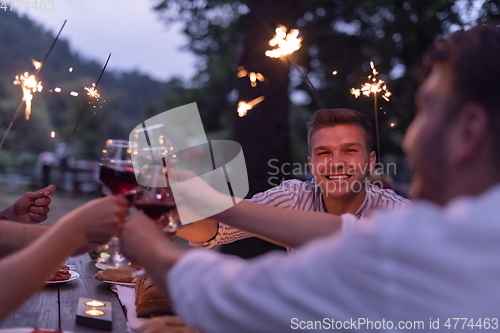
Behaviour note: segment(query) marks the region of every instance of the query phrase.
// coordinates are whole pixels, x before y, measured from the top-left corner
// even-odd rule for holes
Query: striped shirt
[[[293,179],[285,181],[278,186],[257,194],[248,200],[259,204],[263,204],[283,208],[306,211],[325,212],[321,192],[321,188],[313,180],[308,182]],[[398,195],[393,191],[389,189],[382,189],[377,186],[367,182],[366,185],[366,195],[362,203],[355,214],[358,219],[362,217],[373,208],[398,209],[409,205],[410,201]],[[204,242],[190,242],[190,246],[204,248],[210,248],[216,245],[232,243],[233,242],[255,236],[255,235],[242,230],[220,223],[217,234],[212,240]]]

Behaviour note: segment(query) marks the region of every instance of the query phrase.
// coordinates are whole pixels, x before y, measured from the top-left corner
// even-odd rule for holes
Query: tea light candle
[[[105,314],[104,312],[96,309],[92,309],[90,310],[86,310],[84,313],[91,316],[101,316]]]
[[[101,301],[92,299],[83,298],[79,298],[78,305],[76,313],[76,323],[79,325],[101,329],[110,330],[112,329],[112,307],[110,302]]]
[[[91,301],[85,303],[85,304],[92,307],[98,307],[105,306],[105,304],[104,303],[100,301],[93,300]]]

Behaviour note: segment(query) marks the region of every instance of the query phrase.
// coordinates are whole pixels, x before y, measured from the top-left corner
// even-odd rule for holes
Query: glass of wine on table
[[[120,194],[124,195],[130,200],[135,195],[135,189],[138,185],[132,165],[131,153],[134,148],[134,143],[124,140],[118,140],[110,139],[106,141],[104,149],[102,151],[101,160],[100,179],[103,184],[110,189],[111,193],[116,195]],[[128,260],[121,254],[118,236],[113,238],[108,244],[110,257],[102,258],[97,261],[110,268],[116,268],[123,267],[128,265]]]

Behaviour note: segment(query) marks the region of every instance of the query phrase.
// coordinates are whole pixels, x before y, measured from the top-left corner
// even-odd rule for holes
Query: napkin
[[[144,324],[151,319],[145,318],[137,318],[136,312],[135,301],[135,290],[134,288],[117,285],[114,285],[110,288],[117,294],[120,301],[122,305],[126,308],[127,318],[127,331],[130,333],[134,333]]]
[[[177,316],[164,316],[153,318],[137,318],[135,300],[135,288],[118,285],[114,285],[110,287],[117,295],[122,305],[126,308],[127,320],[127,333],[136,333],[141,332],[141,327],[146,324],[152,327],[156,326],[163,327],[162,331],[185,333],[193,333],[200,332],[190,327],[184,326],[184,325]],[[172,323],[169,331],[165,325],[167,322]]]

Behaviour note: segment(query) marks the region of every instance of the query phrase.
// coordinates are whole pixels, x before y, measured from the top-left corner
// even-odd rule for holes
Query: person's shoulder
[[[383,189],[376,185],[369,183],[367,183],[366,191],[369,198],[379,206],[385,206],[389,205],[392,207],[402,207],[410,205],[412,202],[404,197],[398,194],[391,189]]]

